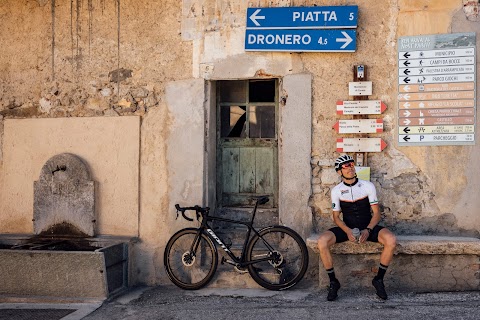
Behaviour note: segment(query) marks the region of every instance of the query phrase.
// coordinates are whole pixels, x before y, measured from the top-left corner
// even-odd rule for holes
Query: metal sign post
[[[353,67],[353,81],[356,82],[362,81],[361,82],[367,81],[367,67],[363,65],[358,65]],[[357,166],[367,166],[368,156],[367,152],[357,152],[355,155]],[[357,101],[364,100],[368,100],[368,96],[354,96],[353,100]],[[354,115],[353,118],[356,119],[364,119],[367,117],[364,115]],[[366,137],[365,133],[360,137]],[[370,84],[370,94],[372,89]],[[383,130],[383,123],[382,128]]]

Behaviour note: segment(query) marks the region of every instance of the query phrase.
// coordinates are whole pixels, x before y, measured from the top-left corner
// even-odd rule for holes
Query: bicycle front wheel
[[[295,285],[303,278],[308,266],[308,251],[305,242],[296,232],[289,228],[281,226],[274,226],[260,230],[259,234],[252,237],[247,248],[247,257],[250,262],[259,261],[248,265],[249,273],[256,282],[263,287],[270,290],[282,290],[287,289]]]
[[[218,265],[218,254],[215,246],[211,239],[202,232],[196,243],[194,243],[199,229],[187,228],[179,231],[171,237],[167,244],[164,254],[164,263],[167,274],[172,282],[179,287],[184,289],[191,290],[199,289],[206,285],[213,277]]]

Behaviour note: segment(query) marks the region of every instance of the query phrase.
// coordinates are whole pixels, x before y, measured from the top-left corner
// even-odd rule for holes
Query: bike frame
[[[250,236],[252,231],[262,240],[269,250],[273,251],[274,249],[263,238],[253,226],[253,222],[256,215],[257,203],[254,208],[253,215],[251,221],[247,222],[212,216],[210,216],[208,211],[202,214],[202,220],[201,225],[198,229],[197,233],[189,251],[195,254],[198,248],[200,236],[204,233],[217,245],[219,245],[232,260],[232,263],[227,260],[227,263],[233,264],[243,267],[252,264],[264,261],[269,261],[271,257],[266,257],[261,259],[257,259],[249,261],[245,261],[246,259],[245,255],[247,246],[250,240]],[[225,245],[223,240],[214,232],[208,222],[211,221],[218,221],[227,223],[244,225],[248,228],[241,252],[240,258],[238,257]]]

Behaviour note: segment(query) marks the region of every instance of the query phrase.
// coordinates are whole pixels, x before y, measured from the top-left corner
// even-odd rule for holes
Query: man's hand
[[[353,229],[350,229],[350,227],[346,233],[348,237],[349,241],[353,242],[357,242],[355,236],[353,234]]]
[[[367,229],[363,229],[361,232],[360,239],[359,238],[359,243],[364,243],[368,238],[370,233],[369,232]]]

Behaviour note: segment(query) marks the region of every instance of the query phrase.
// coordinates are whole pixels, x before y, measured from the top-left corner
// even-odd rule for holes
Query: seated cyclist
[[[347,155],[343,155],[335,160],[335,169],[343,181],[331,190],[333,217],[334,221],[337,226],[330,229],[321,234],[318,241],[320,256],[330,280],[327,301],[333,301],[338,297],[337,293],[340,288],[340,283],[335,275],[330,248],[333,244],[347,241],[356,242],[356,238],[351,231],[356,227],[361,230],[358,242],[363,243],[367,241],[382,243],[384,247],[380,257],[378,273],[372,280],[372,284],[376,290],[376,294],[385,301],[388,297],[383,282],[384,276],[393,256],[396,245],[396,239],[394,234],[386,228],[378,225],[381,218],[375,186],[371,182],[358,179],[355,170],[353,157]],[[343,219],[339,218],[342,212]]]

